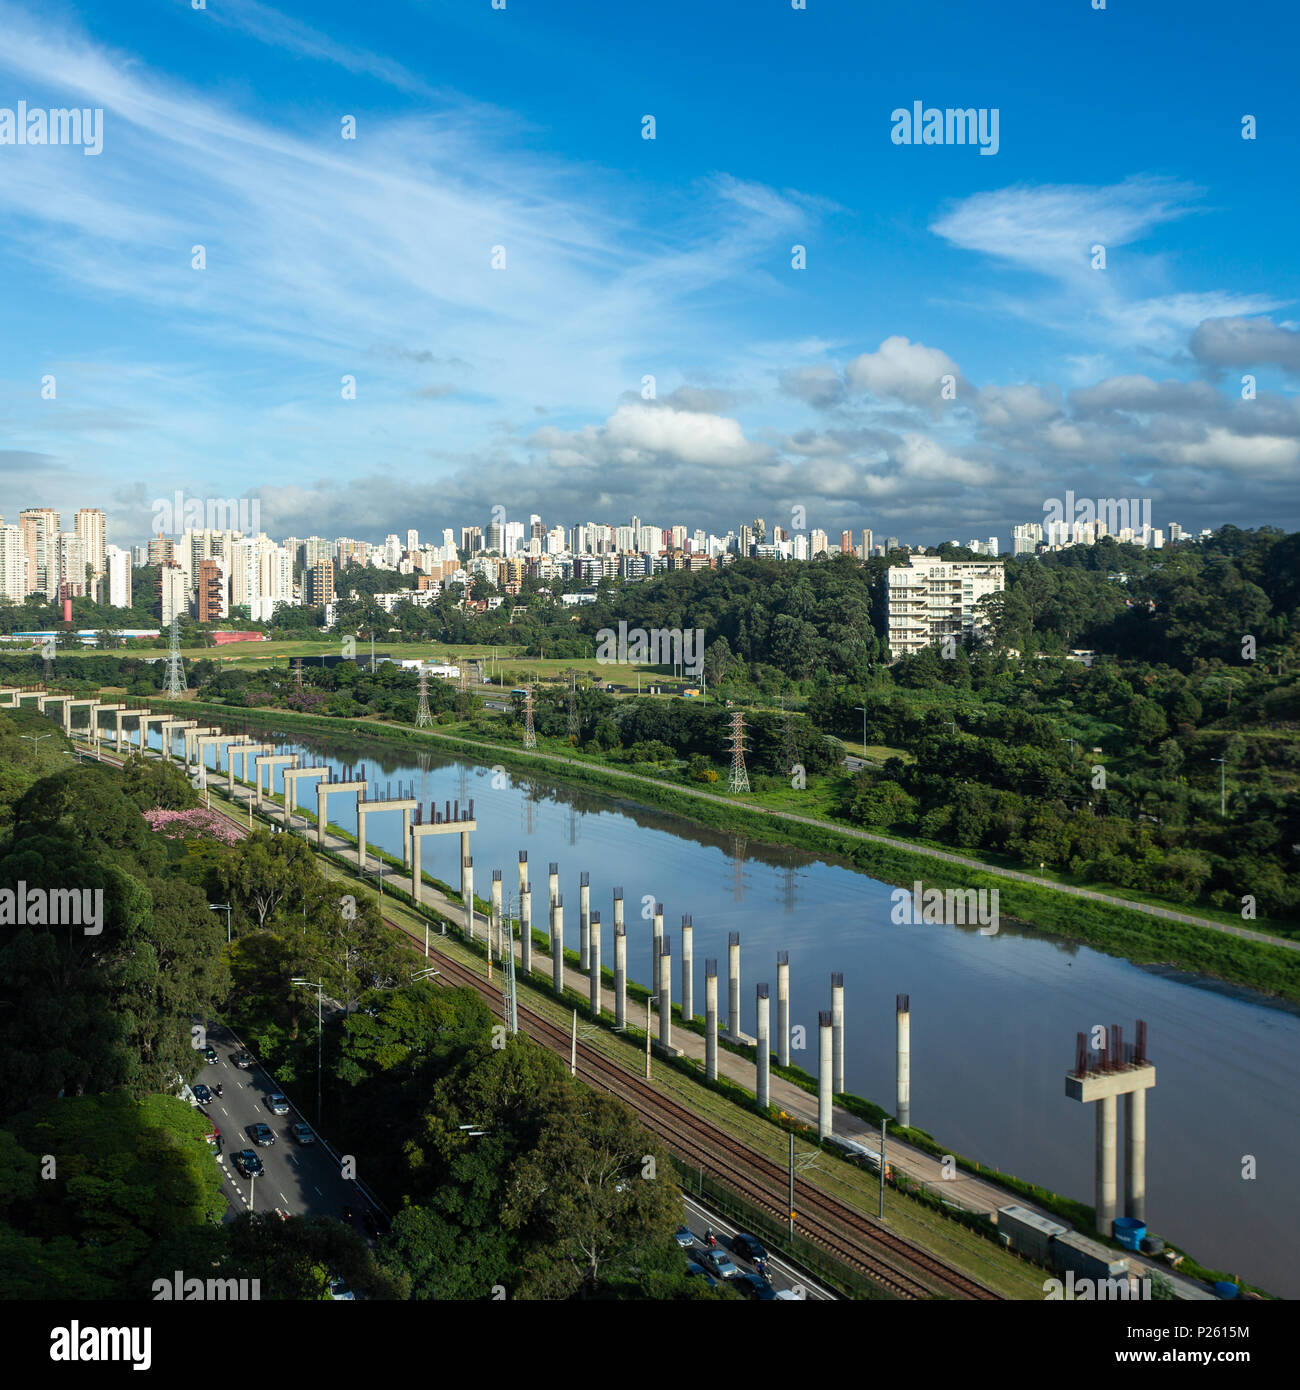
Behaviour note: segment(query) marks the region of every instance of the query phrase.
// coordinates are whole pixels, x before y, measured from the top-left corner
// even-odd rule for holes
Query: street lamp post
[[[209,910],[214,911],[225,910],[227,915],[227,944],[231,945],[231,904],[209,904]]]
[[[317,1071],[317,1129],[320,1130],[321,1118],[322,1049],[323,1023],[322,1011],[323,1007],[323,980],[312,982],[303,977],[294,977],[291,982],[295,985],[313,985],[317,988],[318,996],[318,1048]]]
[[[34,746],[34,756],[38,751],[38,745],[41,740],[55,736],[51,733],[35,736],[31,735],[20,735],[22,739],[33,742]]]

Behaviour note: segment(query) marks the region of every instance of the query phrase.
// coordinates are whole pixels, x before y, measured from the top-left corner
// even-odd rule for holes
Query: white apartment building
[[[916,653],[953,635],[959,642],[987,626],[976,607],[983,598],[1004,588],[1005,576],[1001,560],[946,561],[939,556],[911,555],[907,566],[895,566],[888,571],[888,617],[890,650],[893,658]]]
[[[270,621],[276,605],[282,603],[295,604],[293,584],[293,556],[291,552],[274,544],[264,533],[256,537],[242,539],[235,542],[228,570],[229,580],[228,607],[247,605],[254,621]]]
[[[102,597],[102,584],[105,567],[106,519],[102,509],[84,508],[75,513],[75,533],[82,544],[85,561],[92,569],[90,592],[99,601]]]
[[[179,617],[187,616],[188,607],[185,575],[179,565],[161,566],[159,574],[160,616],[162,626],[169,626],[174,616]]]
[[[90,596],[94,586],[93,577],[87,578],[88,562],[84,541],[74,532],[58,532],[57,537],[57,562],[58,576],[55,592],[57,596],[58,587],[67,586],[67,596]]]
[[[26,596],[26,561],[22,528],[15,524],[5,524],[0,517],[0,603],[21,604]]]
[[[122,608],[131,608],[133,596],[132,581],[132,557],[130,551],[109,544],[105,549],[105,568],[108,606]]]
[[[1043,526],[1038,523],[1026,523],[1012,526],[1012,552],[1014,556],[1029,555],[1036,553],[1036,547],[1043,542]]]
[[[815,558],[819,555],[829,553],[829,542],[827,533],[821,529],[814,529],[810,532],[809,539],[810,558]]]

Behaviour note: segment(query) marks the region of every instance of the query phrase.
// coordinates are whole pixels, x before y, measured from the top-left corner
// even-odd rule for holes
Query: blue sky
[[[802,505],[809,526],[862,527],[924,542],[1000,534],[1059,497],[1151,496],[1156,523],[1300,526],[1300,312],[1296,311],[1297,97],[1291,62],[1300,25],[1287,5],[995,3],[887,7],[833,0],[634,4],[469,0],[272,5],[255,0],[140,0],[127,7],[0,1],[0,107],[103,107],[103,151],[0,144],[0,515],[31,505],[105,507],[113,539],[142,540],[158,497],[259,495],[270,533],[362,536],[486,521],[493,505],[555,521],[679,520],[725,530],[757,514],[784,526]],[[997,109],[999,148],[893,143],[891,113],[913,105]]]

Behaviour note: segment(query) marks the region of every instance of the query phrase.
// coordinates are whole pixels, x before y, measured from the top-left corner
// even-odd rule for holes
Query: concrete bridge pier
[[[531,975],[532,965],[531,889],[531,883],[525,880],[521,885],[520,894],[521,970],[524,976]]]
[[[731,1040],[740,1041],[742,1036],[741,1029],[741,1004],[740,1000],[741,980],[740,955],[740,932],[729,932],[728,960],[729,964],[729,1002],[728,1035]]]
[[[845,1088],[845,1023],[844,978],[842,973],[833,972],[831,978],[833,1033],[833,1087],[836,1094],[842,1093]]]
[[[706,1034],[705,1070],[707,1080],[717,1080],[718,1020],[718,963],[716,958],[706,958],[706,1011],[705,1015]]]
[[[614,980],[615,1002],[615,1029],[621,1031],[626,1028],[626,936],[624,923],[616,918],[614,926]],[[621,905],[621,899],[616,901]]]
[[[896,998],[897,1040],[896,1063],[896,1117],[900,1126],[910,1126],[910,995],[900,993]]]
[[[588,871],[580,871],[580,932],[579,959],[580,969],[586,972],[589,968],[590,942],[590,875]]]
[[[682,956],[681,973],[682,977],[681,992],[681,1016],[685,1026],[693,1016],[693,922],[690,914],[684,914],[681,923]]]
[[[597,911],[591,914],[589,926],[589,968],[590,1002],[591,1011],[598,1019],[601,1015],[601,994],[602,978],[600,913]]]
[[[779,1066],[788,1067],[790,1063],[790,1038],[789,953],[785,950],[777,952],[777,1061]]]
[[[823,1140],[831,1136],[833,1131],[832,1088],[833,1050],[832,1025],[832,1014],[828,1011],[819,1011],[819,1063],[818,1086],[818,1138]]]
[[[555,995],[562,995],[564,987],[564,948],[563,903],[562,896],[557,894],[552,907],[551,943],[553,988]]]
[[[770,1008],[769,987],[768,983],[759,983],[756,987],[757,1026],[756,1067],[756,1099],[760,1109],[766,1109],[770,1102]]]

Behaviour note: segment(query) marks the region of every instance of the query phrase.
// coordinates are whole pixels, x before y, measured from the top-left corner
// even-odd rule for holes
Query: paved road
[[[687,1194],[683,1194],[687,1220],[685,1224],[696,1238],[696,1246],[683,1252],[686,1258],[695,1260],[705,1247],[704,1234],[711,1227],[729,1258],[743,1271],[754,1272],[753,1263],[734,1249],[734,1238],[742,1229],[714,1213]],[[769,1248],[768,1281],[775,1290],[791,1290],[807,1301],[834,1301],[837,1295],[812,1281]]]
[[[204,1066],[192,1084],[223,1085],[223,1096],[203,1107],[221,1130],[221,1152],[217,1155],[225,1180],[222,1188],[229,1204],[228,1220],[248,1210],[270,1211],[277,1208],[291,1215],[323,1215],[342,1220],[345,1206],[352,1208],[359,1235],[367,1236],[359,1220],[369,1205],[353,1181],[342,1179],[339,1165],[321,1142],[301,1146],[292,1139],[289,1127],[300,1121],[313,1119],[292,1106],[288,1114],[276,1117],[265,1103],[280,1087],[259,1064],[247,1071],[237,1068],[230,1059],[242,1047],[235,1035],[222,1025],[210,1024],[207,1035],[218,1054],[218,1062]],[[230,1156],[240,1149],[252,1149],[263,1162],[264,1176],[248,1179],[238,1174]],[[257,1123],[267,1123],[275,1135],[275,1143],[267,1148],[255,1145],[247,1129]]]

